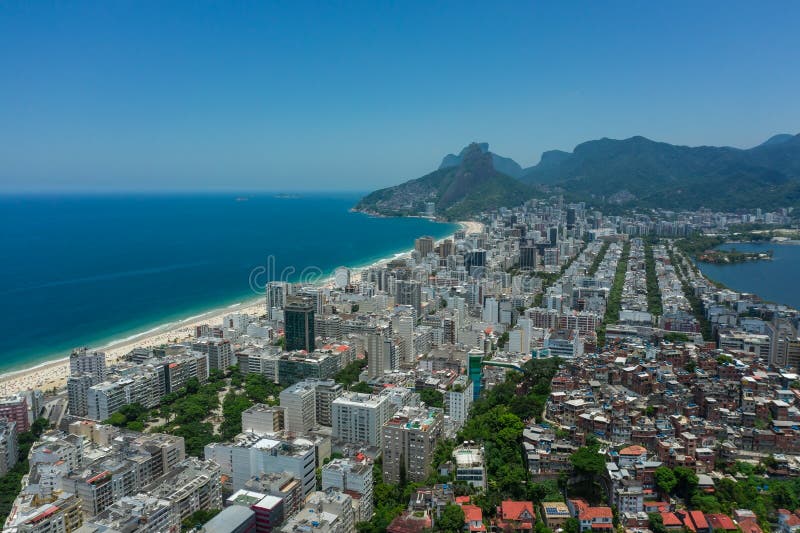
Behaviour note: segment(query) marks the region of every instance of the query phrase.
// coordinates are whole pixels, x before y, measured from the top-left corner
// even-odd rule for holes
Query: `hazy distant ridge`
[[[472,143],[459,153],[445,155],[438,170],[415,180],[377,191],[362,199],[356,208],[383,214],[415,214],[423,209],[425,202],[435,202],[438,215],[450,216],[467,214],[503,205],[509,206],[539,194],[564,194],[568,199],[627,205],[691,208],[705,207],[730,209],[759,207],[800,206],[800,135],[779,134],[750,149],[706,146],[692,147],[653,141],[641,136],[620,140],[604,138],[579,144],[571,153],[557,150],[544,152],[539,163],[529,168],[523,168],[513,160],[490,152],[488,143]]]

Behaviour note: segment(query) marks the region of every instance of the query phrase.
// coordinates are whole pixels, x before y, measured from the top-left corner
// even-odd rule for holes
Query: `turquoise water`
[[[705,275],[737,291],[756,294],[765,300],[800,308],[800,284],[797,277],[800,272],[800,245],[766,243],[762,244],[739,243],[724,245],[726,249],[734,248],[744,252],[755,252],[772,250],[774,253],[772,261],[754,261],[729,265],[720,265],[697,262],[698,266]]]
[[[263,267],[271,260],[270,278],[312,278],[328,274],[338,266],[359,267],[413,247],[413,240],[422,234],[440,238],[453,232],[457,226],[422,219],[375,218],[349,211],[359,198],[357,194],[248,195],[241,198],[234,194],[175,195],[0,196],[0,370],[9,370],[67,354],[72,347],[102,345],[155,327],[161,324],[258,297],[267,275]]]

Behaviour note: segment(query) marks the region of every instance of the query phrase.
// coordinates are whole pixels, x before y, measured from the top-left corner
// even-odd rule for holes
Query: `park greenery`
[[[212,371],[207,383],[201,383],[195,378],[189,379],[185,387],[163,397],[160,407],[153,412],[161,423],[153,427],[153,431],[168,433],[185,438],[186,454],[202,458],[205,445],[214,442],[229,440],[241,431],[241,413],[255,403],[277,404],[281,386],[271,382],[260,374],[252,374],[242,375],[237,367],[231,367],[226,375],[220,372]],[[218,419],[219,425],[215,432],[213,419]],[[113,423],[118,414],[116,413],[108,420]],[[222,401],[219,397],[225,392]],[[126,428],[131,426],[126,421]]]
[[[663,309],[660,289],[656,272],[652,243],[646,241],[644,246],[645,258],[646,285],[647,295],[648,312],[655,316],[659,316],[663,314]]]
[[[350,388],[351,385],[358,382],[360,374],[367,365],[366,359],[357,359],[346,366],[334,376],[334,380],[338,383],[342,384],[345,388]]]
[[[134,431],[143,431],[150,418],[150,411],[137,402],[125,405],[103,422],[117,427],[124,428]]]
[[[609,292],[606,304],[606,308],[603,320],[597,332],[597,346],[601,347],[605,345],[605,337],[606,329],[609,324],[613,324],[619,321],[619,315],[621,308],[621,302],[630,251],[630,243],[626,241],[623,246],[621,255],[617,263],[615,274],[611,289]]]
[[[217,410],[220,406],[219,393],[225,388],[225,382],[220,373],[214,373],[207,383],[202,384],[195,378],[188,380],[186,386],[173,393],[166,395],[162,400],[158,413],[159,418],[163,423],[153,428],[153,431],[172,434],[184,438],[186,453],[191,456],[202,457],[205,445],[220,440],[219,435],[215,434],[213,424],[206,420],[209,415]]]
[[[184,437],[187,455],[203,457],[205,444],[231,440],[242,430],[241,421],[242,412],[257,403],[278,405],[281,386],[256,373],[244,374],[234,365],[225,372],[211,371],[207,382],[202,383],[196,378],[189,379],[184,387],[164,396],[156,409],[148,409],[137,403],[125,405],[103,422],[134,431],[143,431],[149,428],[152,432],[161,432]],[[373,389],[365,383],[358,383],[358,377],[366,364],[366,360],[357,360],[340,371],[335,377],[336,381],[346,386],[352,386],[351,390],[370,393]]]
[[[587,272],[588,277],[593,277],[597,272],[608,250],[610,245],[610,241],[605,241],[602,245],[590,266]]]

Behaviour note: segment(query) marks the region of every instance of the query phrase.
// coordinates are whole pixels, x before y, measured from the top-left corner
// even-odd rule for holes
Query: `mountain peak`
[[[772,136],[757,147],[778,145],[794,139],[796,136],[788,133],[780,133]]]
[[[517,178],[521,177],[524,171],[521,166],[512,159],[498,155],[489,151],[489,143],[485,142],[472,142],[461,150],[458,155],[452,153],[445,156],[440,164],[439,169],[454,167],[458,167],[461,163],[467,151],[471,151],[480,150],[482,153],[491,155],[493,167],[499,172]]]
[[[521,173],[522,169],[512,161],[489,152],[487,143],[473,142],[462,149],[458,156],[451,154],[445,158],[440,168],[424,176],[393,187],[375,191],[361,200],[355,209],[386,214],[418,214],[433,202],[436,214],[451,219],[470,215],[488,209],[518,205],[532,196],[532,189],[503,172],[497,165],[509,167],[509,162]]]
[[[495,168],[493,162],[493,154],[484,149],[482,145],[477,143],[472,143],[463,149],[460,155],[461,161],[458,168],[458,173],[473,173],[483,177],[494,174]]]

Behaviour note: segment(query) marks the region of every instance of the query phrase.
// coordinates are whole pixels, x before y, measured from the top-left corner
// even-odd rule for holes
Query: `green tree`
[[[710,494],[705,494],[701,492],[696,492],[691,498],[691,506],[705,513],[722,513],[722,508],[720,503],[716,497]]]
[[[443,393],[435,389],[431,388],[424,388],[419,391],[421,400],[429,407],[443,408],[444,404],[444,397]]]
[[[465,517],[463,510],[460,505],[449,504],[444,507],[434,526],[435,531],[450,533],[459,533],[464,529]]]
[[[107,424],[119,427],[123,427],[127,422],[127,418],[123,414],[119,412],[114,412],[109,418],[104,421],[105,424]]]
[[[359,382],[350,387],[350,391],[361,393],[370,394],[373,392],[373,387],[365,382]]]
[[[242,431],[241,417],[243,412],[254,404],[244,394],[237,394],[231,390],[225,396],[222,407],[223,419],[219,429],[220,435],[223,440],[231,440]]]
[[[678,483],[677,479],[671,468],[664,466],[660,466],[654,472],[654,480],[659,489],[668,495],[672,493]]]
[[[671,343],[682,343],[689,342],[690,339],[689,336],[683,333],[675,332],[669,332],[664,335],[664,340]]]
[[[667,530],[663,523],[663,519],[660,513],[649,513],[648,517],[650,525],[650,529],[655,533],[667,533]]]
[[[216,516],[221,510],[219,509],[209,509],[207,510],[198,510],[182,521],[182,531],[188,531],[193,529],[196,527],[204,524]]]
[[[335,381],[347,387],[358,381],[360,374],[367,364],[366,359],[357,359],[338,372],[334,377]]]
[[[241,371],[238,366],[232,366],[228,368],[231,386],[232,387],[237,388],[241,388],[244,382],[244,375]]]
[[[578,475],[592,478],[601,474],[605,471],[605,461],[603,456],[594,449],[587,447],[582,447],[570,456],[570,461]]]
[[[144,423],[138,420],[135,420],[127,422],[126,427],[129,430],[139,432],[143,432],[145,428],[145,427]]]
[[[501,349],[505,347],[509,340],[509,333],[506,331],[501,334],[497,341],[497,345],[498,349]]]
[[[251,373],[246,375],[245,382],[245,393],[250,400],[256,403],[263,403],[275,406],[278,402],[278,396],[282,388],[281,386],[270,381],[262,374]]]
[[[186,383],[186,392],[189,394],[194,394],[198,392],[201,386],[199,380],[195,377],[191,377]]]
[[[676,467],[673,472],[677,481],[676,490],[677,494],[686,500],[690,499],[696,488],[699,480],[695,472],[689,468],[685,467]]]
[[[577,518],[568,518],[564,525],[564,533],[580,533],[580,523]]]

